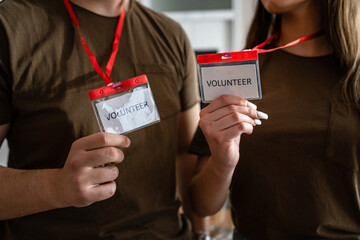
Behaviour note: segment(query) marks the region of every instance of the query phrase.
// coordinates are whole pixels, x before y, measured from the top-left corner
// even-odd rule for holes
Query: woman
[[[359,38],[358,17],[359,1],[343,0],[261,0],[258,5],[256,14],[249,32],[246,47],[251,48],[265,41],[274,33],[279,32],[278,36],[266,46],[267,50],[282,46],[292,41],[321,31],[323,34],[317,37],[280,50],[259,54],[263,98],[253,103],[270,115],[268,119],[254,129],[255,122],[261,115],[244,99],[233,96],[221,96],[201,111],[199,125],[205,137],[197,133],[190,151],[199,155],[199,172],[191,181],[191,193],[194,209],[200,216],[211,215],[223,206],[229,188],[232,207],[232,216],[235,227],[234,239],[264,240],[269,239],[360,239],[360,99]]]

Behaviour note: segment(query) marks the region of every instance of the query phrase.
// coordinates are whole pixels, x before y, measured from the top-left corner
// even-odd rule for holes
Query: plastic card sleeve
[[[146,75],[142,75],[137,77],[113,84],[109,86],[94,90],[89,92],[89,95],[93,108],[100,130],[101,131],[111,133],[124,134],[150,125],[159,122],[160,118]]]
[[[259,70],[258,55],[257,51],[249,50],[245,51],[213,54],[199,55],[197,57],[200,90],[202,102],[207,103],[222,95],[235,95],[249,100],[262,99],[260,76]]]

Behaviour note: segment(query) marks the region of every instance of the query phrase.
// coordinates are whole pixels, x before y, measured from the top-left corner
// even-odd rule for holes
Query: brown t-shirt
[[[0,229],[0,239],[182,239],[189,239],[189,226],[181,218],[178,212],[179,202],[175,193],[175,157],[177,144],[178,120],[180,112],[188,109],[199,101],[197,84],[195,58],[189,42],[180,25],[160,14],[146,8],[137,2],[132,0],[126,15],[118,53],[111,76],[113,82],[121,81],[143,74],[147,75],[161,119],[160,123],[155,124],[128,134],[132,143],[129,149],[125,149],[125,161],[119,165],[119,174],[116,194],[111,199],[95,203],[88,207],[58,209],[11,220],[0,222],[5,230]],[[59,168],[63,166],[72,143],[76,139],[98,132],[99,128],[88,95],[89,91],[105,86],[104,81],[95,71],[84,49],[77,31],[62,1],[36,0],[5,0],[0,5],[0,124],[12,123],[7,137],[10,150],[9,167],[23,169]],[[111,53],[113,39],[118,18],[103,17],[74,5],[72,6],[80,24],[80,30],[87,44],[96,57],[100,65],[104,69]]]
[[[251,240],[344,239],[360,239],[360,176],[359,172],[360,152],[360,113],[354,107],[341,101],[337,95],[342,74],[335,55],[310,58],[296,56],[281,50],[260,55],[260,69],[263,98],[254,102],[260,110],[269,114],[269,119],[262,121],[262,126],[256,126],[252,135],[242,135],[240,147],[240,159],[235,171],[230,189],[230,196],[233,220],[238,232]],[[194,153],[208,155],[209,150],[203,137],[199,131],[190,150]]]

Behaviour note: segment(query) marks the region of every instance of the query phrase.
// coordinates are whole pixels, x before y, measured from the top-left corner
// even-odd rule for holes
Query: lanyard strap
[[[277,32],[264,42],[258,45],[251,49],[259,52],[257,53],[264,53],[271,52],[276,50],[281,49],[288,47],[293,46],[302,42],[303,42],[316,38],[324,34],[323,30],[321,30],[317,32],[308,36],[302,37],[287,44],[286,45],[270,49],[259,49],[264,46],[280,35],[280,32]]]
[[[78,21],[74,13],[70,3],[69,0],[64,0],[64,3],[69,13],[71,18],[76,26],[81,39],[83,45],[87,53],[88,54],[93,66],[96,71],[103,79],[107,85],[112,84],[110,77],[111,72],[115,61],[116,56],[118,51],[121,34],[124,20],[125,16],[125,13],[124,0],[122,2],[122,10],[117,26],[113,43],[112,48],[112,52],[108,62],[106,66],[106,73],[104,73],[98,64],[96,58],[91,51],[85,42],[84,38],[83,37],[80,32],[80,29]]]

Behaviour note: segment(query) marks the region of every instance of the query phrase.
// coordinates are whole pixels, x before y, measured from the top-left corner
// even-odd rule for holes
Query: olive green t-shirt
[[[187,110],[199,101],[195,58],[189,42],[180,25],[161,14],[155,12],[132,0],[126,14],[117,57],[110,77],[113,83],[146,74],[161,118],[160,122],[128,134],[132,144],[125,152],[125,159],[118,167],[117,190],[114,196],[107,200],[95,203],[88,207],[58,209],[6,221],[0,222],[0,239],[185,239],[189,239],[189,227],[179,214],[179,202],[175,192],[175,157],[177,145],[178,119],[180,112]],[[8,166],[19,169],[32,169],[59,168],[63,166],[72,143],[77,139],[98,132],[99,128],[88,95],[89,91],[105,86],[103,79],[96,73],[85,51],[78,33],[66,9],[62,0],[4,0],[0,5],[0,124],[12,123],[7,137],[10,151]],[[106,17],[95,14],[73,4],[74,11],[79,21],[81,33],[103,70],[110,56],[118,17]]]
[[[260,70],[263,98],[253,102],[258,106],[258,110],[266,112],[269,116],[269,120],[263,120],[262,125],[254,127],[252,135],[242,134],[240,146],[240,159],[233,176],[230,192],[233,219],[237,231],[250,240],[295,240],[324,239],[360,239],[360,176],[359,172],[360,156],[360,113],[354,106],[344,103],[338,95],[342,75],[339,63],[335,55],[311,58],[295,56],[279,49],[273,53],[260,54]],[[204,138],[199,131],[191,147],[191,152],[208,156],[209,150]]]

